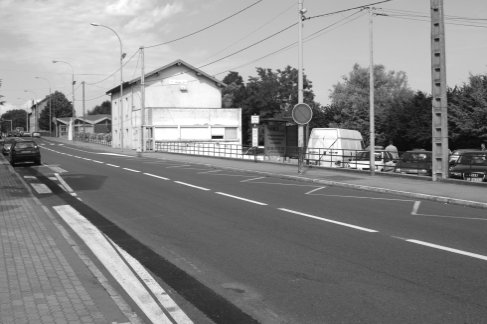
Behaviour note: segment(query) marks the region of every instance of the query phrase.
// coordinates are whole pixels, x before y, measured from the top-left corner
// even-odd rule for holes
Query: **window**
[[[228,140],[237,140],[238,138],[237,127],[228,127],[224,129],[226,130],[225,131],[224,138]]]

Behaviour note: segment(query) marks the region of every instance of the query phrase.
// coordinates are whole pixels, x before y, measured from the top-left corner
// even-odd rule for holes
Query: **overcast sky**
[[[3,84],[0,91],[8,105],[0,108],[0,114],[9,109],[22,108],[31,98],[42,99],[49,93],[49,85],[53,91],[61,91],[71,100],[71,64],[77,81],[75,89],[77,115],[82,113],[82,97],[81,80],[86,82],[86,111],[109,99],[105,92],[119,83],[119,42],[112,30],[89,25],[93,22],[110,27],[120,36],[126,55],[122,78],[127,81],[140,76],[141,61],[138,50],[141,45],[145,47],[145,72],[151,71],[180,58],[221,80],[230,71],[238,71],[246,81],[249,76],[256,76],[256,67],[283,69],[288,65],[298,68],[297,45],[287,47],[298,41],[298,25],[288,28],[297,21],[298,0],[41,0],[0,0],[0,78]],[[304,67],[306,75],[312,82],[317,101],[324,105],[329,104],[329,95],[334,85],[350,72],[355,62],[365,67],[369,65],[369,19],[366,11],[351,10],[332,15],[324,14],[377,2],[373,0],[304,0],[305,16],[311,18],[304,22]],[[431,93],[429,0],[394,0],[376,5],[376,12],[388,15],[374,17],[374,64],[385,64],[386,70],[406,71],[411,89]],[[469,74],[487,73],[487,0],[444,0],[446,19],[447,78],[450,87],[467,82]],[[52,64],[53,59],[70,63]],[[204,31],[188,36],[207,27]]]

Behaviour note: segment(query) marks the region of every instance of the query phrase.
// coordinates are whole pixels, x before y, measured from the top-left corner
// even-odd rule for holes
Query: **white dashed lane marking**
[[[289,213],[295,214],[297,215],[306,217],[325,222],[333,223],[334,224],[343,226],[359,230],[372,233],[376,233],[379,231],[371,229],[354,225],[333,220],[320,217],[296,211],[283,208],[277,208],[280,210]]]
[[[228,197],[244,201],[259,205],[265,206],[268,204],[260,202],[253,200],[248,199],[241,197],[228,194],[221,192],[216,192],[216,194],[217,194]]]

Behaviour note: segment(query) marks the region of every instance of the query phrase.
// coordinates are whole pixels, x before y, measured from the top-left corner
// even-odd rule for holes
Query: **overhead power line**
[[[172,40],[153,45],[149,46],[145,46],[146,49],[164,45],[172,43],[189,37],[197,34],[213,27],[237,15],[245,11],[263,1],[264,0],[258,0],[252,4],[223,19],[220,20],[210,25],[191,33],[177,38]]]
[[[312,40],[320,36],[327,31],[330,31],[330,28],[334,27],[338,27],[339,24],[343,25],[351,22],[361,17],[361,15],[352,19],[348,19],[359,13],[363,11],[358,9],[358,11],[329,25],[328,25],[306,37],[303,42],[306,42]],[[221,72],[215,74],[215,76],[218,75],[230,72],[261,60],[276,54],[287,50],[296,46],[298,42],[296,41],[274,51],[251,61]]]
[[[271,35],[252,44],[237,51],[227,55],[221,58],[208,63],[199,67],[200,68],[202,68],[213,64],[223,60],[227,58],[242,52],[267,40],[278,35],[296,25],[298,23],[294,23],[283,29]]]
[[[383,0],[385,1],[381,1],[363,5],[351,8],[341,10],[327,13],[322,14],[313,16],[307,17],[304,19],[307,20],[322,17],[332,15],[349,11],[358,9],[362,9],[375,5],[392,1],[394,0]]]

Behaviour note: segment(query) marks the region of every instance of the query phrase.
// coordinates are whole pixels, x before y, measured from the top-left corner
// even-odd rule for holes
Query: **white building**
[[[141,130],[144,130],[144,141],[147,148],[152,148],[155,142],[162,141],[168,142],[173,141],[224,142],[230,144],[241,144],[241,108],[222,108],[222,90],[226,85],[213,77],[181,60],[178,60],[144,75],[145,93],[141,93],[141,77],[123,83],[122,109],[120,102],[120,85],[106,92],[111,96],[112,112],[112,147],[138,149],[142,148]],[[142,110],[142,95],[145,95],[144,106]]]

